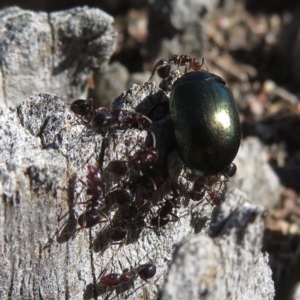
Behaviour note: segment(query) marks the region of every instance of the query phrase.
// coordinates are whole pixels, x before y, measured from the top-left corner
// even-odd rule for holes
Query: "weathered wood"
[[[179,221],[160,231],[159,236],[150,228],[145,228],[135,243],[121,246],[117,245],[109,247],[103,254],[100,250],[102,241],[98,236],[101,225],[90,231],[86,230],[80,231],[75,235],[62,235],[62,228],[67,220],[70,231],[76,223],[71,210],[70,214],[59,220],[68,211],[67,192],[67,182],[72,172],[76,172],[79,178],[85,179],[87,163],[95,163],[101,147],[102,137],[91,132],[75,118],[55,95],[40,94],[29,98],[15,110],[3,109],[0,118],[0,123],[5,125],[0,128],[2,161],[1,167],[0,192],[3,200],[0,207],[2,268],[0,273],[1,299],[63,299],[97,299],[96,295],[114,297],[115,290],[108,292],[94,285],[100,272],[121,272],[119,261],[124,268],[153,259],[157,267],[157,276],[148,284],[137,279],[135,287],[122,294],[125,298],[132,299],[144,295],[153,300],[161,287],[176,243],[183,243],[177,255],[183,251],[183,261],[175,257],[174,263],[171,267],[163,299],[175,299],[172,290],[182,286],[181,291],[194,296],[190,299],[205,297],[227,299],[245,299],[243,295],[256,295],[257,299],[272,299],[273,287],[266,256],[261,253],[261,237],[263,230],[262,209],[254,205],[247,204],[243,195],[236,190],[228,194],[223,205],[217,210],[207,233],[207,221],[211,215],[213,207],[207,203],[196,206],[193,210],[183,207],[178,210]],[[144,136],[143,132],[136,129],[118,137],[114,160],[120,155],[124,139],[140,139]],[[129,91],[120,98],[127,103],[132,103],[130,97],[139,98]],[[189,277],[200,283],[201,295],[193,293],[200,285],[189,284]],[[213,273],[207,274],[207,268],[213,261]],[[76,201],[85,201],[83,191]],[[78,204],[75,209],[79,214],[82,210]],[[54,234],[61,228],[58,237]],[[193,237],[194,232],[202,235]],[[143,92],[141,98],[147,96]],[[240,267],[244,260],[244,267]],[[194,263],[195,257],[198,263]]]
[[[226,200],[214,213],[208,232],[208,236],[203,234],[188,238],[182,241],[175,252],[161,299],[164,300],[177,299],[273,299],[275,293],[270,269],[268,265],[268,255],[261,252],[261,247],[264,229],[263,208],[246,202],[245,195],[236,189],[227,193]]]
[[[0,106],[17,105],[30,95],[36,93],[54,93],[60,96],[63,100],[68,101],[73,98],[78,98],[87,91],[88,78],[92,76],[92,70],[98,70],[106,64],[114,49],[116,41],[116,33],[112,26],[113,18],[100,10],[86,7],[81,7],[59,12],[48,13],[23,10],[17,7],[10,7],[0,11]]]

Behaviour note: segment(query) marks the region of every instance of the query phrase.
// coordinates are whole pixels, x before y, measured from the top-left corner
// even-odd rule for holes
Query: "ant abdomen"
[[[138,274],[140,278],[146,281],[149,279],[151,279],[156,273],[156,267],[153,263],[149,262],[150,263],[147,263],[140,265],[136,268]]]

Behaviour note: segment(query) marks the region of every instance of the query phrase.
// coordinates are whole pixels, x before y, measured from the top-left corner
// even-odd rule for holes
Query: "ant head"
[[[94,110],[93,107],[92,99],[85,100],[81,99],[79,99],[72,102],[70,108],[74,113],[80,116],[90,116]]]

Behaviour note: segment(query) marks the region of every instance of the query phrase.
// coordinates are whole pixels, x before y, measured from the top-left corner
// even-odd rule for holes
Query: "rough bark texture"
[[[267,257],[261,253],[261,242],[263,229],[262,208],[247,203],[243,194],[236,190],[229,192],[220,208],[216,209],[208,229],[207,222],[214,208],[206,202],[191,209],[182,206],[178,211],[179,221],[169,225],[158,234],[152,228],[145,228],[138,239],[128,245],[114,245],[102,250],[101,225],[92,230],[83,230],[73,234],[76,223],[76,214],[69,208],[66,189],[68,179],[74,171],[84,180],[87,163],[94,164],[100,151],[102,137],[91,132],[74,117],[55,95],[40,94],[29,98],[15,110],[3,109],[0,117],[1,127],[1,151],[2,155],[0,192],[2,196],[0,221],[1,234],[2,270],[0,274],[1,299],[91,299],[103,296],[114,297],[117,292],[130,299],[135,299],[138,295],[154,299],[157,292],[163,285],[163,280],[176,243],[181,245],[174,255],[174,262],[171,266],[162,299],[177,299],[181,294],[183,299],[247,299],[254,294],[257,299],[273,299],[274,292]],[[157,275],[148,283],[137,280],[134,287],[125,292],[104,289],[100,286],[95,284],[98,276],[104,272],[121,272],[121,267],[129,267],[152,259],[157,267]],[[117,149],[121,149],[125,139],[137,140],[144,136],[144,132],[136,129],[121,135],[117,141]],[[79,196],[76,201],[84,201],[84,192],[79,193],[84,186],[77,182]],[[122,151],[118,150],[112,155],[116,160]],[[74,208],[79,214],[82,210],[79,204]]]
[[[172,299],[273,299],[274,295],[273,283],[271,277],[271,271],[268,267],[268,255],[261,253],[261,246],[263,235],[263,228],[262,207],[258,207],[245,201],[245,195],[235,189],[227,193],[226,202],[214,211],[209,230],[209,236],[203,235],[198,235],[184,239],[174,253],[173,261],[161,299],[165,300]]]
[[[104,66],[112,53],[116,42],[116,33],[112,26],[113,18],[98,9],[93,9],[86,7],[82,7],[60,12],[51,13],[26,11],[16,7],[11,7],[0,11],[0,106],[16,105],[33,93],[54,93],[58,95],[64,100],[69,100],[75,97],[79,97],[85,93],[87,89],[88,80],[92,75],[92,71]]]
[[[243,139],[238,155],[235,160],[238,171],[236,175],[230,180],[229,185],[233,187],[237,187],[245,193],[246,193],[251,202],[260,205],[262,205],[266,208],[271,208],[275,206],[279,203],[281,195],[281,190],[282,188],[278,177],[268,162],[268,153],[258,138],[253,137],[250,137]]]

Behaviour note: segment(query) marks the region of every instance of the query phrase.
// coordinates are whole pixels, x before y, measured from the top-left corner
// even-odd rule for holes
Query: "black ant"
[[[111,240],[116,241],[124,240],[130,233],[130,236],[133,240],[141,233],[142,229],[146,227],[145,219],[152,207],[153,203],[150,199],[153,193],[153,189],[150,195],[150,190],[146,190],[143,188],[137,190],[134,199],[132,198],[130,202],[123,202],[119,204],[119,208],[116,212],[112,221],[112,233],[109,234]],[[156,191],[156,185],[151,187]],[[126,238],[126,243],[129,241]]]
[[[155,164],[159,157],[158,152],[155,147],[150,147],[143,149],[139,150],[132,155],[128,156],[127,160],[121,160],[113,161],[109,162],[105,170],[118,176],[122,176],[133,170],[133,171],[137,171],[141,176],[145,172],[152,170]]]
[[[156,72],[160,78],[164,79],[168,77],[170,74],[172,65],[176,65],[178,68],[181,67],[185,67],[185,73],[190,70],[197,71],[195,72],[200,71],[205,62],[204,58],[202,58],[201,64],[198,60],[187,55],[172,55],[168,60],[162,59],[157,62],[154,66],[153,70],[149,79],[146,83],[147,84],[153,77],[155,73]]]
[[[101,251],[105,251],[110,245],[123,244],[127,244],[137,240],[142,230],[146,225],[144,218],[146,217],[144,211],[141,212],[139,207],[137,207],[135,201],[130,202],[126,203],[120,203],[117,208],[113,216],[112,220],[110,220],[110,225],[100,232],[95,242],[94,247],[96,252]]]
[[[142,210],[141,212],[137,206],[136,206],[135,202],[128,204],[120,206],[120,207],[117,214],[115,214],[113,222],[113,226],[118,228],[134,230],[139,229],[145,227],[144,214]]]
[[[125,239],[127,235],[127,230],[119,228],[110,228],[109,233],[108,231],[108,236],[109,240],[113,242],[113,243],[118,242],[119,242]]]
[[[100,277],[99,284],[103,285],[110,288],[115,288],[120,286],[123,285],[133,284],[134,280],[138,277],[146,281],[152,278],[156,273],[156,267],[152,262],[148,262],[148,263],[143,264],[136,266],[138,267],[128,269],[124,269],[123,268],[122,273],[111,273]]]
[[[230,177],[234,176],[237,170],[236,164],[232,163],[223,171],[222,175],[218,176],[213,176],[209,177],[212,178],[210,183],[204,187],[207,189],[207,192],[210,200],[212,204],[217,205],[218,205],[223,201],[224,197],[224,191],[222,188],[227,181],[228,181]],[[217,190],[212,186],[219,182],[219,187]]]
[[[109,239],[114,242],[118,242],[126,238],[126,243],[128,243],[127,237],[129,232],[131,234],[130,236],[134,239],[139,235],[144,227],[146,227],[145,219],[147,215],[150,211],[153,204],[150,199],[153,193],[153,190],[151,190],[151,195],[149,190],[145,188],[145,184],[143,184],[143,188],[140,188],[133,193],[130,187],[126,186],[122,189],[118,189],[112,192],[106,197],[107,205],[111,207],[113,204],[118,204],[117,209],[111,222],[111,226],[110,231],[108,235]],[[148,187],[156,190],[155,184],[151,181],[154,185]],[[139,183],[144,182],[143,178]]]
[[[98,167],[94,165],[88,165],[87,167],[88,171],[86,176],[87,182],[82,182],[83,184],[87,186],[86,193],[91,196],[91,199],[86,202],[91,202],[94,200],[98,201],[97,200],[102,197],[105,193],[106,187],[106,183],[104,180],[102,173],[101,168]]]
[[[88,172],[86,177],[87,179],[87,189],[86,191],[87,195],[91,195],[92,199],[98,199],[102,196],[103,196],[106,186],[105,182],[103,181],[102,174],[101,170],[97,167],[93,165],[88,165],[87,168],[88,168]]]
[[[126,230],[122,228],[112,227],[109,226],[105,228],[98,232],[96,237],[93,241],[93,249],[95,252],[99,252],[104,253],[106,249],[113,245],[117,244],[121,245],[122,244],[126,244],[127,230]]]
[[[116,161],[110,161],[107,166],[106,165],[105,171],[107,171],[110,173],[114,174],[118,176],[124,176],[128,171],[128,161],[118,160],[114,160]]]
[[[136,202],[136,199],[130,203],[124,204],[118,207],[118,209],[115,213],[111,222],[111,228],[108,229],[108,239],[114,243],[118,243],[127,244],[134,242],[138,239],[142,231],[146,227],[146,223],[145,219],[148,212],[150,211],[151,205],[151,202],[147,201],[147,204],[150,204],[150,207],[144,203]],[[142,208],[137,204],[142,204],[143,206]]]
[[[192,190],[188,192],[189,197],[193,200],[195,201],[199,201],[203,199],[205,197],[207,188],[206,183],[206,177],[199,177],[194,180]]]
[[[87,178],[87,183],[83,182],[83,184],[87,185],[86,193],[92,197],[85,202],[77,203],[78,204],[86,204],[86,208],[84,212],[78,217],[78,223],[80,227],[79,229],[87,228],[91,228],[100,223],[108,220],[108,217],[103,210],[107,205],[100,199],[103,198],[104,191],[106,186],[104,182],[103,183],[102,173],[100,169],[93,165],[87,165],[88,170],[86,178]],[[105,220],[102,219],[105,218]]]
[[[155,184],[154,182],[154,187],[153,185],[150,191],[150,189],[144,190],[138,194],[137,195],[134,204],[138,211],[138,214],[141,216],[145,216],[149,213],[152,206],[153,205],[153,201],[151,201],[153,194],[157,189]]]
[[[108,217],[102,210],[103,203],[99,200],[93,200],[91,204],[89,204],[85,211],[78,217],[78,223],[81,228],[79,229],[87,228],[91,228],[98,224],[103,222],[107,222],[109,218]],[[102,219],[104,218],[105,220]]]
[[[163,205],[157,210],[156,215],[155,217],[151,218],[150,223],[150,224],[156,228],[158,228],[162,227],[166,225],[171,221],[178,221],[179,217],[172,212],[174,207],[179,207],[176,198],[176,202],[171,199],[167,199]]]
[[[142,114],[137,112],[133,112],[128,110],[117,109],[99,108],[95,113],[92,119],[91,124],[93,128],[98,129],[114,127],[121,129],[125,129],[131,127],[141,129],[145,128],[145,125],[152,123],[152,122],[149,118]]]
[[[136,279],[139,278],[146,282],[150,279],[154,277],[156,273],[156,266],[153,260],[151,260],[145,263],[140,263],[134,267],[130,263],[128,257],[126,256],[130,266],[130,268],[123,268],[119,260],[120,269],[121,267],[122,271],[121,273],[113,272],[108,274],[102,275],[103,273],[98,277],[100,277],[98,283],[100,288],[99,291],[104,292],[108,292],[109,289],[114,289],[117,293],[122,292],[128,289],[132,286],[133,287]]]
[[[138,239],[142,231],[146,226],[145,218],[146,218],[153,204],[144,193],[144,189],[133,195],[131,190],[126,186],[123,191],[119,190],[113,191],[112,194],[107,197],[106,201],[109,201],[109,206],[118,204],[117,209],[114,214],[109,227],[105,228],[101,233],[96,244],[95,244],[98,250],[102,251],[111,245],[120,244],[127,244],[132,243]],[[116,198],[110,197],[114,194],[118,196]],[[104,245],[103,240],[107,240]],[[115,199],[119,197],[121,199]],[[125,194],[121,196],[124,192]]]
[[[68,202],[70,208],[73,208],[75,204],[75,191],[76,187],[77,175],[76,173],[72,173],[68,180],[67,192],[67,196]]]
[[[128,161],[130,166],[141,172],[146,171],[153,169],[154,165],[158,159],[158,150],[152,147],[148,148],[142,149],[137,151],[134,155],[128,157]]]
[[[79,99],[72,102],[71,109],[75,114],[84,119],[85,123],[89,124],[93,129],[102,133],[108,129],[115,127],[119,129],[125,129],[131,127],[141,129],[152,122],[149,118],[142,114],[137,112],[133,112],[128,110],[116,109],[110,109],[106,107],[101,107],[97,109],[94,109],[92,99],[85,100]]]
[[[115,204],[120,205],[118,206],[129,204],[133,201],[134,197],[134,194],[131,188],[129,187],[124,187],[122,188],[116,189],[108,193],[105,197],[105,201],[107,206],[110,207],[114,205]]]
[[[71,103],[70,109],[77,115],[80,117],[84,117],[91,118],[94,112],[93,104],[93,100],[91,99],[86,100],[82,99],[77,99]]]
[[[224,192],[222,188],[224,184],[227,180],[226,178],[227,177],[223,178],[219,175],[215,175],[217,176],[211,176],[207,177],[203,176],[196,178],[194,182],[192,191],[188,192],[188,195],[192,200],[200,202],[200,201],[205,198],[209,201],[208,202],[214,205],[219,205],[223,200],[224,196]],[[219,188],[217,190],[213,187],[217,184],[219,184]]]
[[[86,186],[86,191],[87,195],[89,195],[92,197],[90,199],[84,202],[78,203],[76,204],[87,204],[91,206],[93,206],[93,201],[95,201],[95,205],[94,206],[98,205],[97,201],[103,196],[106,186],[105,182],[103,181],[101,169],[93,165],[88,165],[87,167],[88,171],[86,176],[87,180],[87,182],[82,181],[84,180],[78,179],[82,184]],[[69,187],[68,190],[68,195],[70,194],[67,199],[72,199],[70,198],[72,194],[73,192],[74,194],[74,187]],[[74,206],[75,205],[74,200],[72,201],[69,200],[70,205]]]

